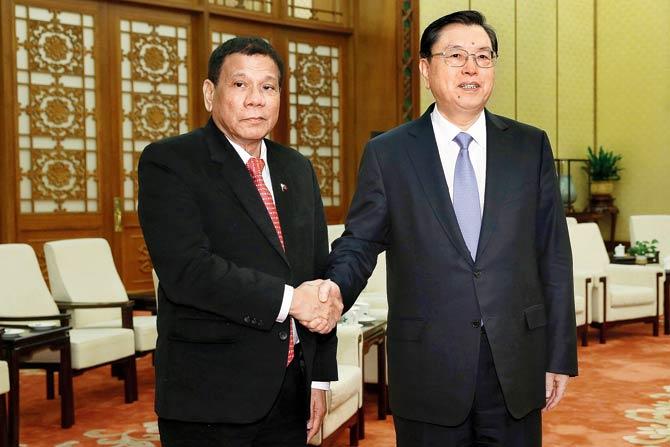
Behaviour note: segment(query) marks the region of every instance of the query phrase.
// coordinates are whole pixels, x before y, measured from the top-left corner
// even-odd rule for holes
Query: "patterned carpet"
[[[579,349],[580,377],[571,380],[566,398],[556,410],[544,415],[544,445],[551,447],[628,447],[636,445],[670,447],[670,336],[651,337],[651,326],[640,324],[616,328],[610,332],[611,336],[606,345],[598,345],[594,330],[588,347]],[[90,371],[74,379],[76,423],[71,429],[60,429],[59,400],[45,401],[44,375],[33,372],[21,373],[21,445],[27,447],[49,446],[66,447],[104,446],[131,447],[151,447],[160,445],[153,406],[153,370],[150,356],[138,360],[139,401],[132,404],[123,404],[123,383],[112,377],[108,368]],[[369,394],[366,398],[366,438],[360,442],[360,447],[391,447],[395,445],[392,418],[382,421],[376,419],[376,396]],[[347,446],[346,432],[337,442],[336,447]]]

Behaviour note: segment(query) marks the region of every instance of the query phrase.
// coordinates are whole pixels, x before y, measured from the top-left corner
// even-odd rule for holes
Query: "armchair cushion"
[[[127,357],[135,354],[133,329],[120,328],[99,328],[95,329],[70,329],[71,359],[73,369],[83,369]],[[35,353],[25,361],[33,363],[60,363],[60,352],[46,349]]]
[[[656,303],[656,290],[649,287],[624,285],[620,284],[608,284],[608,290],[611,300],[611,305],[613,308],[620,307],[626,307]]]
[[[143,315],[145,316],[133,316],[133,324],[135,343],[135,350],[138,352],[143,352],[153,350],[156,348],[157,335],[156,326],[156,316]],[[82,327],[84,328],[118,328],[122,327],[121,320],[118,319],[113,320],[98,322]]]
[[[342,365],[338,364],[338,381],[331,382],[331,388],[327,394],[327,408],[329,413],[333,412],[341,405],[353,396],[356,397],[356,402],[358,402],[358,393],[361,387],[362,379],[360,367],[351,365]]]

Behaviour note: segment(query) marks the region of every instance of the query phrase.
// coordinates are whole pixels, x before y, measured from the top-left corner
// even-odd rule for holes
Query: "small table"
[[[387,396],[386,373],[386,320],[377,320],[363,325],[362,331],[363,339],[363,356],[367,353],[373,345],[377,346],[378,394],[378,420],[385,420],[387,413]],[[362,407],[359,412],[359,438],[364,439],[364,410]],[[363,364],[363,382],[365,377],[364,370],[364,361]]]
[[[69,332],[70,327],[57,327],[53,329],[35,331],[29,330],[17,336],[10,337],[5,333],[0,339],[0,357],[8,362],[10,389],[8,396],[9,404],[9,419],[8,424],[9,446],[14,447],[19,446],[19,370],[21,357],[30,353],[47,347],[60,350],[59,386],[61,398],[61,427],[70,428],[74,422],[74,412],[71,359]]]

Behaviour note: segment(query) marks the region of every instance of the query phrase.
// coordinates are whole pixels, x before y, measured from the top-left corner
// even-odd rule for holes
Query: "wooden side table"
[[[0,351],[3,359],[8,362],[10,386],[9,396],[9,414],[8,429],[9,447],[15,447],[19,446],[19,393],[20,389],[19,374],[20,358],[34,351],[49,347],[60,351],[59,387],[61,396],[61,427],[70,428],[74,423],[74,411],[72,377],[70,344],[69,333],[70,327],[58,327],[53,329],[37,331],[28,330],[18,336],[11,337],[5,333],[0,340]]]
[[[373,345],[377,346],[378,384],[378,420],[385,420],[387,412],[387,397],[386,374],[386,321],[378,320],[363,326],[362,332],[363,336],[363,356],[367,353]],[[364,439],[364,406],[359,411],[359,439]],[[363,362],[362,378],[363,382],[365,375],[364,364]]]

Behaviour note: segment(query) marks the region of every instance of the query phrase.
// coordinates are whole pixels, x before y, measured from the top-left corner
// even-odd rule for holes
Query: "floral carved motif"
[[[138,247],[138,255],[137,260],[139,264],[139,268],[140,272],[147,274],[147,273],[151,273],[153,267],[146,244],[142,244],[142,245]]]
[[[332,146],[332,133],[337,124],[333,122],[332,111],[330,107],[324,107],[312,102],[312,104],[305,106],[298,104],[297,109],[298,115],[298,121],[296,124],[298,131],[298,145],[302,146],[306,145],[311,147]]]
[[[158,35],[155,30],[150,34],[131,34],[131,50],[128,57],[131,62],[133,79],[138,80],[143,80],[157,83],[164,82],[173,83],[178,82],[177,68],[179,64],[177,45],[177,39]]]
[[[86,200],[86,190],[85,186],[87,177],[85,162],[85,152],[64,150],[61,146],[51,150],[31,150],[31,170],[22,175],[30,179],[32,188],[32,200],[52,200],[56,202],[58,211],[64,211],[63,205],[66,200]]]
[[[300,86],[300,93],[312,96],[330,96],[332,93],[332,82],[338,75],[332,73],[331,64],[331,57],[317,55],[313,49],[312,54],[304,54],[298,53],[296,67],[293,73],[296,77]]]
[[[324,196],[331,196],[334,194],[333,183],[337,178],[333,168],[333,158],[329,157],[318,157],[315,153],[310,158],[318,180],[321,193]]]
[[[81,27],[69,25],[58,22],[57,15],[54,11],[52,20],[48,22],[32,20],[28,20],[29,31],[28,38],[25,44],[29,57],[29,70],[61,74],[74,74],[79,75],[83,74],[83,63],[84,55],[82,31]]]
[[[128,116],[131,120],[133,124],[133,138],[143,140],[155,140],[166,137],[179,134],[179,124],[180,118],[178,112],[178,98],[175,96],[163,95],[157,93],[145,94],[137,93],[133,95],[133,110]]]
[[[25,109],[31,119],[31,135],[48,136],[54,138],[77,137],[85,137],[85,119],[84,90],[65,87],[58,84],[53,84],[49,86],[30,85],[30,105]]]

